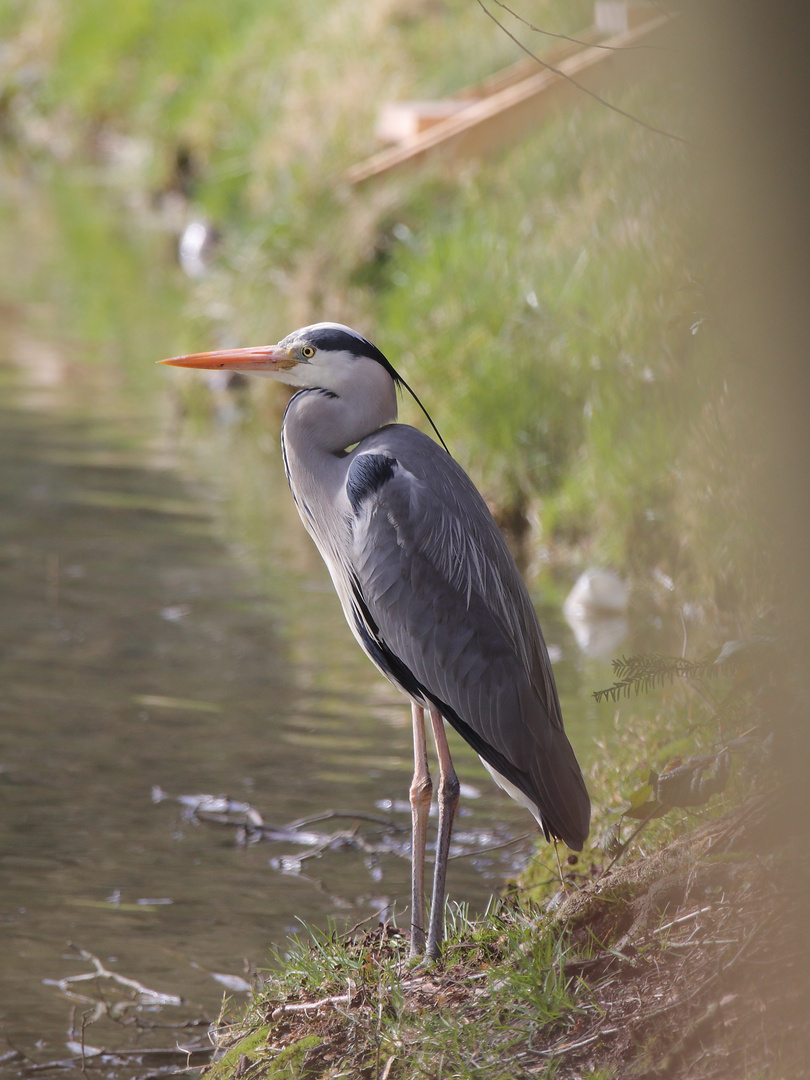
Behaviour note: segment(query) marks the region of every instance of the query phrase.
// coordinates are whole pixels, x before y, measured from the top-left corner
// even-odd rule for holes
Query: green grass
[[[365,1069],[377,1077],[390,1059],[388,1077],[395,1078],[438,1075],[473,1080],[522,1076],[527,1063],[543,1065],[530,1051],[532,1037],[560,1038],[573,1026],[582,1007],[575,1002],[574,981],[563,974],[563,960],[571,950],[558,926],[495,902],[483,918],[471,923],[465,909],[450,905],[445,958],[440,967],[420,967],[407,959],[407,939],[369,934],[351,942],[335,934],[312,931],[293,940],[243,1015],[223,1037],[229,1048],[222,1067],[212,1074],[227,1076],[240,1052],[249,1054],[255,1077],[305,1074],[315,1076],[361,1075]],[[305,1023],[312,1025],[308,1035],[298,1030],[296,1010],[284,1013],[283,1005],[350,997],[310,1014]],[[305,1070],[300,1061],[290,1073],[282,1071],[290,1054],[311,1052]],[[533,1075],[552,1077],[555,1068],[552,1062]],[[328,1055],[332,1048],[340,1050],[337,1062]]]

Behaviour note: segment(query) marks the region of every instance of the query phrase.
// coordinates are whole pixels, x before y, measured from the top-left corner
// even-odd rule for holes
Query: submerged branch
[[[126,1006],[148,1005],[153,1006],[181,1006],[184,1000],[178,996],[149,989],[137,980],[121,975],[106,968],[97,956],[70,942],[70,947],[83,959],[93,964],[94,971],[65,977],[58,980],[44,980],[45,984],[55,986],[67,996],[88,1003],[96,1004],[101,1011],[99,1015],[110,1012],[111,1006],[106,1002],[97,1002],[93,999],[77,993],[71,989],[75,984],[100,979],[108,979],[118,985],[134,992],[137,997]]]

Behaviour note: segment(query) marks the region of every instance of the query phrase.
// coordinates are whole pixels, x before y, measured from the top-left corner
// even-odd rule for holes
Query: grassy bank
[[[408,936],[394,925],[304,930],[276,952],[244,1009],[226,1008],[218,1027],[212,1080],[365,1077],[381,1080],[446,1077],[455,1080],[666,1080],[716,1080],[804,1075],[802,1040],[808,1024],[801,1003],[801,952],[789,929],[802,903],[801,887],[791,883],[791,845],[782,838],[764,734],[771,726],[754,703],[773,671],[766,653],[756,649],[757,660],[748,655],[744,706],[738,679],[717,687],[717,708],[691,707],[671,694],[657,695],[661,708],[652,718],[625,707],[605,735],[600,761],[588,778],[594,805],[591,841],[583,854],[563,860],[563,884],[548,850],[480,916],[472,920],[462,906],[448,905],[446,945],[440,962],[427,966],[408,961]],[[716,748],[724,742],[736,759],[729,777],[727,768]],[[703,749],[702,769],[685,756]],[[657,775],[674,783],[669,799]],[[742,727],[750,730],[743,740],[730,737]]]
[[[558,899],[554,913],[515,902],[494,904],[486,915],[470,924],[462,910],[453,910],[443,962],[425,969],[407,962],[407,940],[389,927],[350,935],[318,934],[295,941],[257,990],[247,1011],[219,1029],[218,1060],[208,1075],[216,1080],[294,1077],[328,1080],[351,1076],[387,1080],[423,1077],[485,1080],[641,1080],[804,1075],[801,1047],[792,1039],[805,1025],[796,984],[782,976],[798,970],[793,941],[775,912],[794,914],[798,896],[780,891],[777,881],[786,868],[785,859],[772,854],[752,861],[747,845],[768,820],[767,804],[754,799],[734,813],[707,824],[640,863],[622,869]]]

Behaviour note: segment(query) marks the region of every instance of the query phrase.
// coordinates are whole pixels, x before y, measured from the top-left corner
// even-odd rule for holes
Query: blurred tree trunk
[[[716,272],[712,285],[715,301],[737,353],[732,362],[752,408],[753,429],[744,433],[763,452],[763,480],[750,494],[750,524],[777,567],[777,615],[789,630],[793,678],[776,688],[772,704],[778,735],[776,754],[785,775],[772,844],[788,837],[795,853],[784,895],[784,916],[793,920],[797,953],[807,953],[810,917],[810,609],[810,204],[810,4],[779,4],[770,0],[714,0],[685,9],[684,22],[689,24],[684,52],[695,64],[690,72],[696,125],[696,192],[704,199],[713,231],[708,241]],[[808,985],[802,987],[804,1016],[810,1012]],[[807,976],[810,964],[800,962],[796,968]],[[804,1047],[804,1061],[810,1060],[810,1047]]]

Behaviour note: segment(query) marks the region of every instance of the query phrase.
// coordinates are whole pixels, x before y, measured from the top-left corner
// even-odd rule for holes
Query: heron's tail
[[[481,761],[499,786],[513,799],[528,809],[537,820],[547,839],[562,839],[572,850],[581,851],[589,832],[591,806],[585,783],[572,749],[564,733],[559,733],[553,744],[553,751],[530,773],[525,773],[526,787],[531,789],[531,793],[518,786],[499,772],[481,756]],[[559,746],[561,740],[565,747]]]

